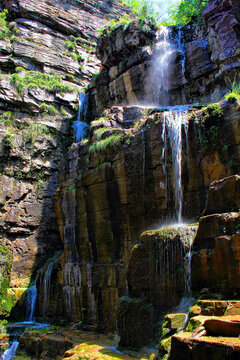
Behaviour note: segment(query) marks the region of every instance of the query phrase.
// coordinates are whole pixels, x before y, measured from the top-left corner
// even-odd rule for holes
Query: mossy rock
[[[11,272],[13,255],[12,254],[12,250],[10,244],[6,244],[8,243],[3,239],[0,239],[3,243],[0,247],[0,316],[3,317],[7,317],[9,316],[13,306],[13,302],[11,296],[8,295],[8,290],[10,283]]]
[[[191,307],[189,311],[189,318],[190,318],[200,315],[202,311],[201,307],[199,305],[195,305]]]
[[[169,333],[173,334],[177,332],[183,328],[186,318],[186,314],[168,314],[164,317],[164,321],[162,327],[162,336],[164,336]]]

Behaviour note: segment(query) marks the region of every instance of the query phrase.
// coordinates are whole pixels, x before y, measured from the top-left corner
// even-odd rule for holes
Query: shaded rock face
[[[98,56],[102,63],[101,75],[91,85],[92,104],[95,109],[95,113],[99,116],[104,109],[112,105],[134,105],[139,104],[164,106],[169,105],[190,104],[196,102],[202,102],[219,101],[230,88],[231,83],[240,66],[239,53],[239,30],[240,26],[239,5],[233,2],[217,2],[211,1],[205,12],[205,31],[197,27],[182,27],[177,29],[161,30],[154,34],[154,28],[148,24],[142,25],[136,22],[126,29],[123,25],[109,35],[108,33],[103,34],[99,41],[101,51],[98,52]],[[161,82],[166,84],[167,98],[157,90]],[[164,52],[167,48],[170,54],[165,58]]]
[[[67,150],[72,141],[72,130],[71,125],[72,117],[77,116],[78,94],[88,84],[92,74],[98,71],[99,61],[95,56],[97,30],[118,13],[126,14],[129,10],[117,1],[110,2],[102,1],[98,2],[98,6],[92,1],[87,2],[71,1],[58,2],[52,1],[6,1],[1,2],[1,9],[8,9],[8,34],[0,40],[0,68],[1,72],[0,87],[0,236],[2,245],[6,244],[13,259],[11,271],[3,269],[4,283],[4,295],[10,285],[14,290],[8,294],[16,293],[16,288],[26,288],[36,272],[55,251],[62,248],[55,211],[55,193],[59,183],[59,172],[63,169]],[[11,306],[3,305],[1,315],[7,315],[11,310]],[[11,302],[7,296],[6,305]]]
[[[160,111],[135,107],[113,107],[104,112],[103,117],[91,123],[88,141],[73,145],[70,151],[66,169],[57,196],[57,212],[59,229],[64,247],[64,252],[60,259],[54,266],[52,271],[50,293],[46,309],[46,318],[65,319],[75,321],[83,321],[87,324],[101,325],[107,329],[115,330],[116,316],[116,304],[119,298],[127,294],[128,287],[132,298],[138,297],[142,308],[142,298],[147,294],[150,307],[144,317],[151,316],[155,310],[164,311],[165,307],[176,306],[184,291],[184,282],[181,271],[174,271],[179,277],[172,281],[166,273],[162,283],[157,272],[157,287],[153,284],[155,280],[148,281],[154,273],[156,263],[150,263],[150,245],[157,251],[158,245],[152,238],[143,242],[140,248],[132,249],[137,242],[141,232],[148,228],[158,228],[170,221],[176,221],[176,190],[172,149],[169,141],[170,131],[166,124],[168,114]],[[182,214],[183,219],[197,218],[204,207],[206,188],[210,183],[206,182],[205,167],[200,174],[199,169],[202,160],[213,152],[217,154],[220,148],[206,149],[205,143],[199,142],[199,122],[201,110],[190,110],[191,117],[187,125],[181,125],[182,143],[182,159],[181,173],[183,189]],[[233,136],[233,129],[238,121],[237,104],[225,104],[221,105],[226,111],[227,116],[221,123],[229,137]],[[234,170],[229,164],[232,151],[229,147],[230,154],[226,153],[220,157],[223,170],[210,174],[214,177],[223,177]],[[173,257],[181,269],[183,258],[177,256],[177,250],[173,253],[163,248],[164,257]],[[184,246],[171,242],[177,249],[184,254]],[[129,314],[134,313],[136,304],[130,303]],[[44,294],[44,287],[39,282],[38,287],[40,294]],[[128,275],[126,275],[126,263],[129,263]],[[42,314],[42,306],[39,302],[39,313]],[[152,266],[152,271],[147,272],[148,266]],[[147,279],[141,282],[141,275]],[[156,304],[154,297],[158,293]],[[141,287],[146,283],[146,289]],[[169,262],[170,269],[173,264]],[[123,304],[124,308],[129,305]],[[126,278],[129,283],[127,287]]]
[[[189,270],[189,264],[187,260],[187,256],[195,233],[197,228],[193,226],[176,226],[174,227],[167,227],[161,230],[149,231],[145,232],[141,235],[140,242],[132,250],[127,270],[127,292],[126,297],[120,299],[118,306],[118,322],[117,327],[120,338],[120,345],[125,346],[129,346],[140,347],[146,344],[150,343],[151,339],[159,337],[159,321],[161,321],[164,313],[177,307],[180,302],[183,295],[190,296],[188,287],[190,286]]]
[[[209,197],[205,211],[205,216],[200,219],[199,228],[193,246],[192,269],[192,284],[194,289],[199,289],[206,287],[218,292],[224,293],[229,295],[239,291],[239,282],[235,279],[238,279],[239,267],[239,224],[240,220],[239,213],[239,176],[233,176],[219,181],[212,184],[209,191]]]

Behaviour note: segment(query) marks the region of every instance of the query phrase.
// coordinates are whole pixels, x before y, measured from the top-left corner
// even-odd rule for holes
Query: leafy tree
[[[179,26],[191,24],[196,23],[203,23],[203,11],[207,5],[209,1],[210,0],[183,0],[176,6],[171,6],[169,10],[169,19],[165,21],[163,21],[163,24],[168,26],[171,25]]]
[[[133,13],[135,13],[140,18],[147,19],[145,18],[150,18],[155,19],[157,15],[153,5],[154,2],[152,0],[146,1],[148,0],[128,0],[128,4],[132,9]]]

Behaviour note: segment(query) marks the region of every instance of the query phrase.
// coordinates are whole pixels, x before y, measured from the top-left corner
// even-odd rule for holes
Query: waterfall
[[[169,88],[169,80],[170,60],[172,55],[174,51],[174,47],[169,40],[169,28],[162,26],[157,32],[156,36],[155,55],[153,63],[154,68],[152,72],[152,81],[154,88],[154,100],[159,104],[163,106],[168,105],[169,101],[169,96],[168,92]]]
[[[78,116],[77,121],[74,121],[72,126],[73,128],[75,139],[76,142],[79,142],[83,140],[87,135],[88,129],[89,129],[89,125],[85,122],[88,108],[88,101],[89,95],[87,94],[81,94],[80,92],[79,97],[79,101]]]
[[[181,106],[177,107],[169,107],[168,110],[163,112],[163,119],[165,128],[163,132],[165,149],[164,148],[165,162],[166,165],[167,149],[167,134],[171,150],[172,158],[172,163],[174,178],[174,197],[175,217],[178,223],[182,223],[182,202],[183,198],[182,187],[182,165],[181,167],[182,159],[182,124],[184,127],[187,122],[187,110],[190,106]],[[165,176],[167,176],[167,172],[165,168]],[[167,177],[165,182],[167,185]]]
[[[19,343],[18,341],[14,341],[9,349],[5,351],[1,359],[2,360],[9,360],[13,359],[16,353]]]
[[[54,265],[58,260],[62,252],[57,252],[48,265],[46,271],[44,275],[43,284],[43,290],[44,288],[43,295],[43,300],[42,315],[45,320],[46,315],[46,311],[47,307],[48,299],[50,291],[51,279],[53,267]]]
[[[27,291],[26,308],[26,321],[29,322],[33,322],[34,320],[34,313],[37,296],[37,290],[36,285],[32,285]]]
[[[177,44],[178,42],[178,50],[182,57],[181,64],[181,72],[182,78],[184,78],[185,70],[186,55],[185,54],[184,42],[182,40],[182,31],[180,26],[178,33]]]

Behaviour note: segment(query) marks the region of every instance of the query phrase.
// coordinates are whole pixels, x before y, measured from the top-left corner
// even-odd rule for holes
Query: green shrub
[[[7,129],[6,131],[5,129],[5,134],[3,139],[6,145],[10,147],[10,149],[13,145],[14,131],[13,133],[12,129]]]
[[[4,40],[10,37],[11,33],[8,26],[8,21],[7,23],[6,17],[8,13],[9,12],[5,9],[4,11],[0,12],[0,39]]]
[[[50,105],[45,104],[47,103],[42,103],[40,106],[40,111],[43,112],[47,113],[48,114],[53,116],[59,113],[58,112],[58,111],[54,106]]]
[[[32,142],[39,136],[45,136],[49,137],[51,134],[50,130],[46,125],[38,123],[34,123],[30,125],[27,131],[27,136],[31,141]]]
[[[0,39],[3,40],[8,40],[13,41],[19,40],[21,39],[16,36],[21,32],[18,28],[16,22],[14,22],[8,23],[7,18],[8,11],[6,9],[1,12],[0,13]]]
[[[204,108],[203,107],[200,117],[201,134],[198,139],[203,146],[203,152],[220,150],[220,143],[221,137],[219,131],[221,122],[223,119],[223,110],[220,104],[211,104]]]
[[[67,40],[65,43],[65,47],[69,50],[76,50],[76,46],[75,42],[72,42]]]
[[[234,78],[233,83],[231,85],[231,92],[226,94],[225,97],[226,101],[227,100],[235,99],[240,97],[240,82],[237,82],[237,73]]]
[[[100,128],[94,131],[94,137],[98,140],[100,140],[103,134],[109,130],[108,128],[102,127],[104,128]]]
[[[24,73],[21,74],[15,73],[10,76],[10,81],[15,87],[18,93],[22,94],[24,88],[30,88],[30,87],[43,89],[49,92],[54,92],[52,93],[61,92],[73,92],[78,90],[68,85],[63,83],[62,79],[59,75],[55,74],[50,74],[44,73],[37,71],[28,71],[22,68],[18,68],[17,69],[19,72],[19,69]]]
[[[6,126],[7,125],[9,126],[14,122],[15,118],[14,114],[12,112],[8,111],[9,112],[5,112],[0,115],[0,122],[4,122]]]
[[[89,153],[95,153],[103,151],[110,147],[111,147],[120,143],[121,140],[124,135],[122,134],[116,134],[118,135],[113,135],[105,139],[92,144],[89,148]]]

